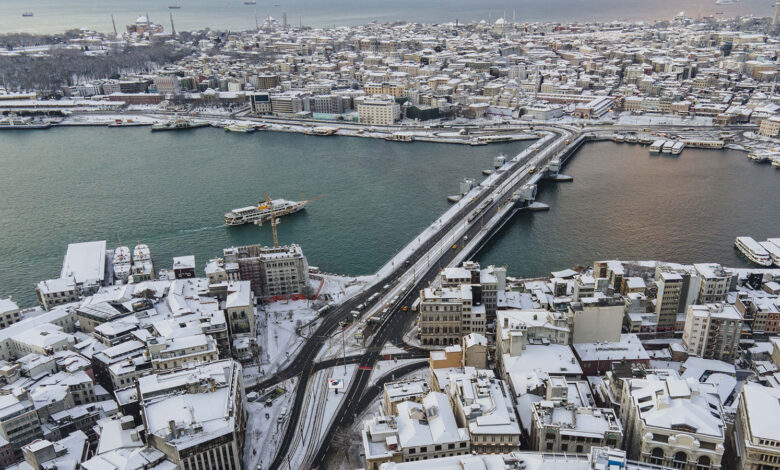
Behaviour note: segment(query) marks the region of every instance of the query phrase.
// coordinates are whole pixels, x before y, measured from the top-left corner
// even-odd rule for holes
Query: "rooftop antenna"
[[[118,36],[115,21],[112,13],[111,15],[112,25],[113,27],[114,37]]]

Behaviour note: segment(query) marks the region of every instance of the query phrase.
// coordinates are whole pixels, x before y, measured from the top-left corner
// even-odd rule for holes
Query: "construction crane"
[[[278,236],[276,227],[280,222],[279,217],[294,212],[323,197],[323,195],[319,195],[309,200],[303,200],[296,205],[296,209],[292,210],[288,207],[277,211],[274,207],[273,202],[267,193],[263,193],[265,198],[265,203],[258,203],[257,208],[261,210],[267,209],[270,214],[269,220],[270,220],[272,229],[274,244],[274,248],[278,248]],[[257,226],[262,226],[263,221],[262,217],[254,222]]]

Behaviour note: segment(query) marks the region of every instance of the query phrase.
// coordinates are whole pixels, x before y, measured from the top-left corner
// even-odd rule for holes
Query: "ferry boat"
[[[769,254],[772,261],[776,266],[780,266],[780,238],[771,238],[767,240],[759,243]]]
[[[685,143],[683,142],[677,142],[672,146],[671,153],[675,155],[679,155],[685,147]]]
[[[260,223],[270,221],[272,212],[278,217],[295,213],[305,208],[308,204],[321,197],[321,196],[312,199],[300,201],[292,201],[284,199],[279,199],[262,201],[255,205],[235,209],[225,214],[225,223],[229,226],[236,226],[251,223]]]
[[[183,130],[210,126],[210,124],[206,122],[191,122],[188,120],[181,118],[177,118],[179,119],[169,121],[162,123],[156,123],[152,125],[151,130],[154,131],[162,131]]]
[[[250,133],[255,131],[254,126],[248,125],[236,124],[232,124],[234,125],[229,125],[225,127],[225,131],[241,133]]]
[[[638,136],[634,134],[631,134],[625,137],[625,142],[628,143],[634,144],[638,142]]]
[[[139,244],[134,247],[132,256],[133,262],[131,271],[133,282],[139,282],[153,279],[154,275],[154,270],[150,250],[147,244]]]
[[[126,246],[120,246],[115,249],[112,261],[115,279],[125,282],[130,275],[131,267],[131,256],[129,248]]]
[[[34,16],[33,12],[29,11],[26,11],[22,13],[22,17],[32,17]]]
[[[664,140],[656,140],[651,144],[649,149],[650,153],[661,153],[663,147],[666,141]]]
[[[0,119],[0,129],[13,130],[23,130],[42,129],[46,129],[52,126],[52,124],[48,122],[34,122],[30,117],[20,118],[12,115],[5,118]]]
[[[247,1],[243,1],[244,5],[256,5],[256,1],[254,0],[251,0]]]
[[[168,8],[171,9],[179,9],[182,7],[179,5],[169,5]]]
[[[626,141],[625,135],[621,134],[615,134],[614,137],[614,141],[617,143],[622,143]]]
[[[327,136],[336,135],[339,129],[338,128],[319,126],[311,129],[309,133],[312,135]]]
[[[772,262],[771,258],[768,252],[757,242],[752,237],[741,236],[736,238],[735,243],[735,247],[740,250],[741,253],[753,263],[763,266],[771,266]]]
[[[670,140],[664,143],[662,147],[662,153],[672,153],[672,149],[675,144],[675,142]]]

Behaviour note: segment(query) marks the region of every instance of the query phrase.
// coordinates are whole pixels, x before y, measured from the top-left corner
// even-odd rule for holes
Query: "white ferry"
[[[666,141],[664,140],[656,140],[651,144],[649,149],[650,153],[660,153]]]
[[[685,147],[686,144],[683,142],[677,142],[672,146],[671,153],[675,155],[679,155]]]
[[[675,145],[675,141],[669,140],[664,143],[662,147],[662,152],[665,153],[672,153],[673,146]]]
[[[278,217],[291,214],[299,211],[318,198],[301,201],[292,201],[284,199],[267,200],[256,205],[239,208],[233,210],[225,214],[225,223],[229,226],[236,226],[245,224],[270,221],[272,212]]]
[[[225,131],[240,133],[250,133],[255,131],[254,126],[250,125],[237,124],[233,124],[225,127]]]
[[[754,263],[763,266],[771,266],[772,261],[768,252],[757,242],[751,237],[742,236],[736,238],[735,243],[736,248],[742,252],[744,256]]]
[[[126,281],[131,271],[131,258],[130,249],[126,246],[120,246],[115,249],[112,261],[115,278],[122,281]]]
[[[769,254],[772,261],[776,266],[780,266],[780,238],[771,238],[767,240],[759,243]]]
[[[50,122],[35,122],[29,117],[25,117],[21,118],[14,115],[7,116],[9,117],[0,118],[0,129],[18,130],[39,129],[47,129],[52,126]]]
[[[154,268],[149,247],[145,244],[137,244],[133,250],[133,262],[131,272],[133,282],[138,282],[150,280],[154,279]]]

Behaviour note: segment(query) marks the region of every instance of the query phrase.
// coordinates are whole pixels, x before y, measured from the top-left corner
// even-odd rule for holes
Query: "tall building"
[[[694,267],[699,284],[698,289],[697,304],[704,304],[721,302],[725,302],[727,297],[732,280],[733,275],[725,270],[718,264],[695,264]]]
[[[265,298],[300,296],[305,294],[308,287],[308,264],[300,246],[293,244],[279,247],[266,247],[259,245],[253,245],[228,248],[224,250],[224,261],[226,268],[237,269],[241,280],[250,281],[251,289],[255,296]]]
[[[656,281],[657,291],[655,312],[658,332],[674,332],[677,321],[677,318],[683,286],[683,278],[679,273],[667,271],[661,271],[656,274]]]
[[[689,306],[686,315],[686,320],[682,338],[683,344],[687,349],[689,355],[732,362],[737,358],[737,350],[741,334],[743,320],[739,312],[733,305],[718,303]]]
[[[780,16],[780,0],[778,0],[775,5],[774,8],[774,13],[772,25],[777,27]]]

